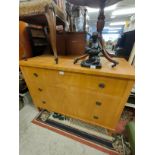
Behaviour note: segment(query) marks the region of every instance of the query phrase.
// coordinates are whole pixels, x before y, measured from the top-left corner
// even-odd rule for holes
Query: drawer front
[[[115,96],[122,96],[122,94],[123,94],[127,84],[127,81],[121,79],[117,79],[106,77],[102,77],[89,75],[83,74],[74,73],[59,71],[43,69],[33,68],[28,68],[29,71],[31,75],[30,74],[32,80],[38,81],[42,78],[44,82],[45,85],[56,86],[63,87],[61,88],[70,87],[75,87],[81,89],[88,89],[93,91],[97,91],[101,93],[108,94]],[[38,77],[34,77],[36,76],[36,73]]]

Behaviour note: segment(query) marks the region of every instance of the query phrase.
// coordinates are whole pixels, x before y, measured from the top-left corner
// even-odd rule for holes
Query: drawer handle
[[[38,88],[38,91],[41,91],[39,92],[44,91],[40,88]]]
[[[98,116],[93,116],[94,119],[99,119]]]
[[[101,88],[105,88],[105,84],[104,83],[100,83],[99,86]]]
[[[38,74],[37,73],[33,73],[34,76],[37,77],[38,77]]]
[[[96,101],[96,105],[99,106],[101,106],[102,103],[98,101]]]
[[[46,104],[46,101],[42,101],[43,104]]]

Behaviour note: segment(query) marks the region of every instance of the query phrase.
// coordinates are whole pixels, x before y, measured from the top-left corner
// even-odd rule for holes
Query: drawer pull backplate
[[[98,116],[93,116],[94,119],[98,119]]]
[[[38,88],[38,91],[41,91],[39,92],[44,91],[40,88]]]
[[[105,84],[104,83],[100,83],[99,86],[101,88],[105,88]]]
[[[46,104],[46,101],[42,101],[43,104]]]
[[[96,101],[96,105],[99,106],[101,106],[102,103],[98,101]]]
[[[37,73],[33,73],[34,76],[37,77],[38,77],[38,74]]]

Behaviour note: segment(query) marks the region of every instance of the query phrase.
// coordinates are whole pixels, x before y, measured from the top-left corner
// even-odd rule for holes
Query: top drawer
[[[82,74],[76,73],[66,72],[55,70],[42,69],[38,68],[28,67],[21,67],[25,70],[22,70],[27,73],[33,82],[34,85],[36,82],[37,86],[40,82],[41,86],[42,84],[50,86],[57,86],[60,88],[68,87],[77,87],[80,89],[88,89],[91,91],[97,91],[105,94],[117,96],[121,96],[123,94],[127,84],[127,81],[122,79],[117,79],[108,77],[96,76],[86,74]]]

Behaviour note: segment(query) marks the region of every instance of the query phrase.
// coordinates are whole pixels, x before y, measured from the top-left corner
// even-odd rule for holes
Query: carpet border
[[[55,132],[59,134],[72,139],[86,145],[96,149],[97,150],[102,151],[100,152],[108,153],[110,155],[119,155],[119,153],[115,151],[111,150],[108,150],[110,149],[104,147],[100,147],[100,146],[91,142],[81,138],[77,136],[66,132],[56,128],[43,123],[40,123],[42,122],[36,120],[36,116],[32,121],[32,123],[33,123],[40,126]]]

